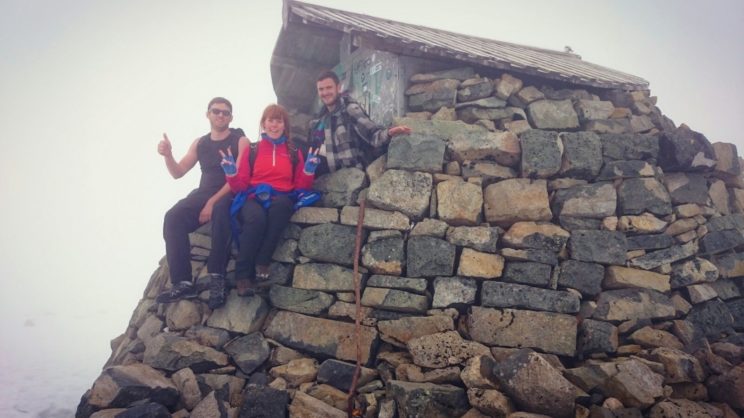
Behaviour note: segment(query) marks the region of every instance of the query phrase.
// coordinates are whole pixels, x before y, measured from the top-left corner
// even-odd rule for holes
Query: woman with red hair
[[[294,210],[297,191],[310,189],[319,160],[313,149],[309,150],[306,159],[291,139],[288,112],[281,105],[273,104],[265,108],[260,121],[261,139],[245,149],[236,162],[232,153],[220,153],[223,158],[221,163],[231,189],[236,195],[230,211],[242,226],[237,239],[239,246],[235,274],[237,291],[241,296],[252,294],[256,284],[255,279],[262,280],[268,279],[270,260],[280,238]],[[208,268],[211,277],[210,288],[210,307],[215,308],[224,304],[225,298],[224,276],[231,240],[213,237],[212,254]],[[221,231],[230,230],[229,221],[221,212],[215,221],[223,223]],[[222,257],[215,257],[215,251],[225,253]]]

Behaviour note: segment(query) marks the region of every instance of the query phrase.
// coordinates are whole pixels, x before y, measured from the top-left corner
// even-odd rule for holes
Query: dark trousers
[[[230,214],[230,209],[232,202],[232,194],[220,200],[214,205],[211,221],[211,249],[207,264],[207,272],[225,276],[227,264],[231,253],[232,236]]]
[[[208,200],[217,191],[196,189],[178,202],[165,214],[163,230],[163,234],[166,246],[166,259],[169,265],[171,280],[173,284],[183,281],[192,281],[191,252],[188,234],[194,231],[200,226],[199,219],[199,214]],[[230,194],[216,203],[213,212],[213,218],[216,211],[221,210],[219,206],[227,204],[228,210],[231,199]]]
[[[270,209],[266,210],[258,203],[252,199],[247,200],[241,211],[242,230],[239,238],[240,246],[236,263],[236,279],[251,279],[255,277],[255,265],[269,265],[274,251],[282,234],[293,212],[293,202],[286,196],[278,196],[273,199]]]

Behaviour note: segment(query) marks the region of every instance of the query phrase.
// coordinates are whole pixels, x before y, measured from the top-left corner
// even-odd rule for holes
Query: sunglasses
[[[215,108],[211,108],[209,111],[214,115],[221,115],[227,117],[231,116],[231,111],[229,110],[223,110]]]

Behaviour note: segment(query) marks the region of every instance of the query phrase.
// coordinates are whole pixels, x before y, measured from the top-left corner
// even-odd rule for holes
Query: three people
[[[181,177],[199,161],[202,172],[200,186],[166,213],[164,228],[167,261],[170,268],[172,287],[158,296],[157,302],[164,303],[197,296],[198,292],[192,282],[188,234],[204,223],[212,221],[212,249],[207,264],[209,276],[209,305],[212,310],[224,305],[226,297],[225,273],[233,241],[239,246],[235,272],[238,295],[252,294],[259,281],[268,279],[271,257],[295,208],[312,202],[316,196],[309,192],[316,173],[331,172],[348,167],[365,168],[370,150],[380,149],[393,137],[412,132],[407,126],[387,128],[374,123],[357,102],[342,93],[338,76],[333,71],[323,71],[316,81],[318,95],[324,106],[317,118],[311,124],[307,154],[291,138],[288,111],[279,105],[268,105],[260,119],[261,139],[252,145],[239,129],[229,129],[232,118],[232,105],[226,99],[218,97],[209,102],[207,114],[211,128],[210,133],[194,141],[186,155],[178,164],[173,157],[170,144],[166,135],[158,147],[158,152],[165,157],[166,166],[175,179]]]

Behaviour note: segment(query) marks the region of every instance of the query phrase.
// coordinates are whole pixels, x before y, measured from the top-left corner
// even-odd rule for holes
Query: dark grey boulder
[[[453,273],[455,258],[456,247],[445,240],[426,236],[416,236],[410,238],[407,243],[407,276],[411,277],[438,276],[451,276]]]
[[[508,308],[522,308],[540,311],[544,311],[562,313],[578,313],[580,301],[577,295],[573,293],[565,291],[559,291],[536,288],[531,286],[493,281],[485,281],[482,287],[481,306],[487,307]]]
[[[642,235],[628,236],[627,239],[628,250],[636,250],[640,249],[647,250],[652,250],[668,248],[674,245],[676,242],[672,236],[665,234],[646,234]]]
[[[567,260],[560,264],[560,271],[558,281],[558,287],[571,288],[577,290],[583,295],[588,296],[597,296],[602,290],[602,282],[604,278],[605,267],[600,264],[583,262],[574,260]]]
[[[438,385],[430,383],[418,383],[390,380],[387,386],[387,395],[396,401],[398,408],[398,416],[413,418],[442,418],[459,417],[466,413],[469,408],[468,398],[464,389],[451,385]]]
[[[510,261],[505,264],[504,271],[502,275],[502,281],[525,284],[534,286],[545,287],[549,286],[552,270],[550,265],[536,262],[520,262]]]
[[[286,418],[289,402],[289,393],[283,390],[275,389],[267,386],[248,384],[243,391],[243,403],[237,418]]]
[[[714,338],[719,337],[721,333],[727,332],[731,332],[734,326],[733,317],[726,304],[718,298],[701,304],[695,305],[688,315],[686,319],[690,322],[697,328],[703,332],[705,336]]]
[[[303,229],[299,241],[298,246],[303,255],[309,258],[316,260],[345,265],[353,265],[353,253],[355,246],[355,240],[356,232],[354,227],[328,223],[316,225]]]
[[[572,231],[572,235],[568,242],[568,247],[572,259],[580,261],[591,262],[606,264],[624,265],[626,260],[627,246],[625,235],[621,232],[615,231],[587,230]]]
[[[602,145],[603,155],[605,159],[612,160],[643,160],[655,163],[659,154],[659,143],[657,138],[653,136],[633,134],[617,134],[607,133],[599,135]]]
[[[579,326],[578,330],[577,351],[585,355],[592,353],[613,353],[617,351],[618,345],[618,328],[612,324],[607,322],[590,319],[584,319]]]
[[[589,180],[593,180],[600,171],[602,164],[602,146],[601,141],[598,135],[592,132],[578,132],[574,133],[562,133],[558,136],[562,139],[564,149],[562,159],[560,174],[567,177]]]
[[[225,350],[230,356],[233,361],[240,369],[244,374],[249,375],[268,359],[271,350],[268,343],[260,332],[257,332],[238,338],[232,341],[225,346]]]
[[[312,315],[319,315],[327,310],[331,306],[334,301],[334,297],[330,294],[314,290],[298,289],[298,288],[273,285],[269,292],[269,298],[272,305],[277,308],[305,314]]]
[[[445,142],[435,137],[427,136],[413,132],[411,134],[398,137],[389,144],[386,165],[386,169],[399,169],[413,171],[420,171],[434,173],[442,172],[445,148]]]
[[[659,181],[654,178],[633,178],[624,180],[618,190],[618,215],[639,215],[645,212],[649,212],[655,215],[664,216],[672,213],[672,208],[671,199],[666,188]]]
[[[659,156],[659,164],[665,172],[699,170],[706,170],[712,168],[715,164],[715,153],[711,144],[703,134],[694,131],[683,125],[675,130],[670,132],[663,132],[659,138],[660,151]]]
[[[558,135],[554,132],[533,129],[525,132],[520,135],[520,140],[522,152],[521,169],[521,176],[531,178],[547,178],[558,173],[561,167],[562,155],[562,149]]]

